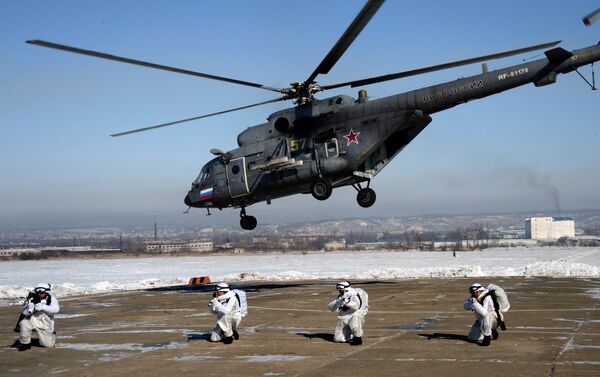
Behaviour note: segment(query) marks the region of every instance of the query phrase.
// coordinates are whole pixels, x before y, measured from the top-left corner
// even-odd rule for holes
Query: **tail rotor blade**
[[[590,26],[599,19],[600,19],[600,8],[592,12],[586,16],[582,19],[583,23],[587,26]]]

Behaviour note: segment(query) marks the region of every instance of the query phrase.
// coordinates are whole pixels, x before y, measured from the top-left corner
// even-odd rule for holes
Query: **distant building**
[[[39,256],[43,255],[48,256],[63,256],[68,255],[65,253],[73,253],[73,255],[92,253],[120,252],[122,249],[114,249],[106,248],[96,249],[91,246],[45,246],[47,247],[27,248],[22,248],[0,249],[0,257],[16,257],[24,255],[35,256]]]
[[[37,255],[41,254],[41,250],[38,248],[11,248],[9,249],[0,249],[0,257],[13,257],[23,255]]]
[[[268,237],[264,236],[255,236],[253,237],[252,238],[252,243],[257,244],[263,244],[268,243],[269,240]]]
[[[157,241],[158,242],[148,242],[146,245],[146,251],[149,253],[163,253],[188,252],[202,252],[213,251],[213,242],[209,241],[203,241],[186,243],[174,242],[169,243]]]
[[[433,248],[436,249],[461,247],[462,248],[468,248],[479,245],[487,247],[501,247],[534,246],[538,244],[538,240],[507,238],[502,239],[486,239],[478,240],[476,245],[473,244],[475,243],[471,240],[451,241],[437,241],[433,242]]]
[[[574,237],[575,233],[575,227],[574,220],[569,217],[531,217],[525,219],[525,237],[529,239],[540,240],[556,240],[563,237]]]
[[[44,247],[43,246],[42,251],[62,251],[81,252],[88,252],[93,251],[92,247],[90,246],[47,246],[49,247]]]
[[[380,250],[385,248],[391,244],[395,244],[393,243],[381,241],[376,241],[378,242],[356,242],[352,244],[352,249],[363,250]]]
[[[341,239],[340,241],[334,241],[326,242],[324,246],[324,249],[329,251],[334,250],[338,250],[342,249],[346,247],[346,243],[345,239]]]

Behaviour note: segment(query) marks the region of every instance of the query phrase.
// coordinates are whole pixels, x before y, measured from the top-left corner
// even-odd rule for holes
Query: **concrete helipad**
[[[507,316],[508,331],[500,333],[500,339],[487,348],[464,341],[474,316],[461,308],[472,279],[437,279],[384,282],[354,282],[370,294],[370,312],[366,319],[364,345],[357,347],[331,342],[335,315],[327,311],[326,304],[337,295],[331,282],[263,283],[241,286],[248,291],[250,314],[242,323],[239,340],[230,345],[208,343],[207,335],[214,323],[214,318],[208,311],[209,291],[179,288],[63,298],[57,323],[58,339],[55,349],[34,348],[20,353],[12,346],[18,334],[11,332],[19,312],[17,307],[0,307],[0,325],[4,348],[0,348],[0,376],[44,375],[81,376],[143,375],[148,376],[208,375],[229,376],[390,376],[398,375],[437,376],[491,375],[506,376],[600,376],[600,279],[509,278],[505,279],[481,279],[480,283],[496,282],[507,289],[512,307]]]

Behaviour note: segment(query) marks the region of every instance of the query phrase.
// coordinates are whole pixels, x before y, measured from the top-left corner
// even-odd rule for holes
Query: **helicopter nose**
[[[189,196],[189,194],[185,196],[184,203],[189,207],[191,207],[193,203],[192,202]]]

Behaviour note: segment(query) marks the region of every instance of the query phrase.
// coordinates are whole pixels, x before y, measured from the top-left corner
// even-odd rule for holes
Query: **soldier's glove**
[[[35,303],[34,310],[35,312],[44,311],[46,307],[46,304],[41,303],[37,303],[36,305]]]
[[[33,313],[35,305],[32,303],[28,303],[26,308],[24,312],[25,315],[29,315]]]

